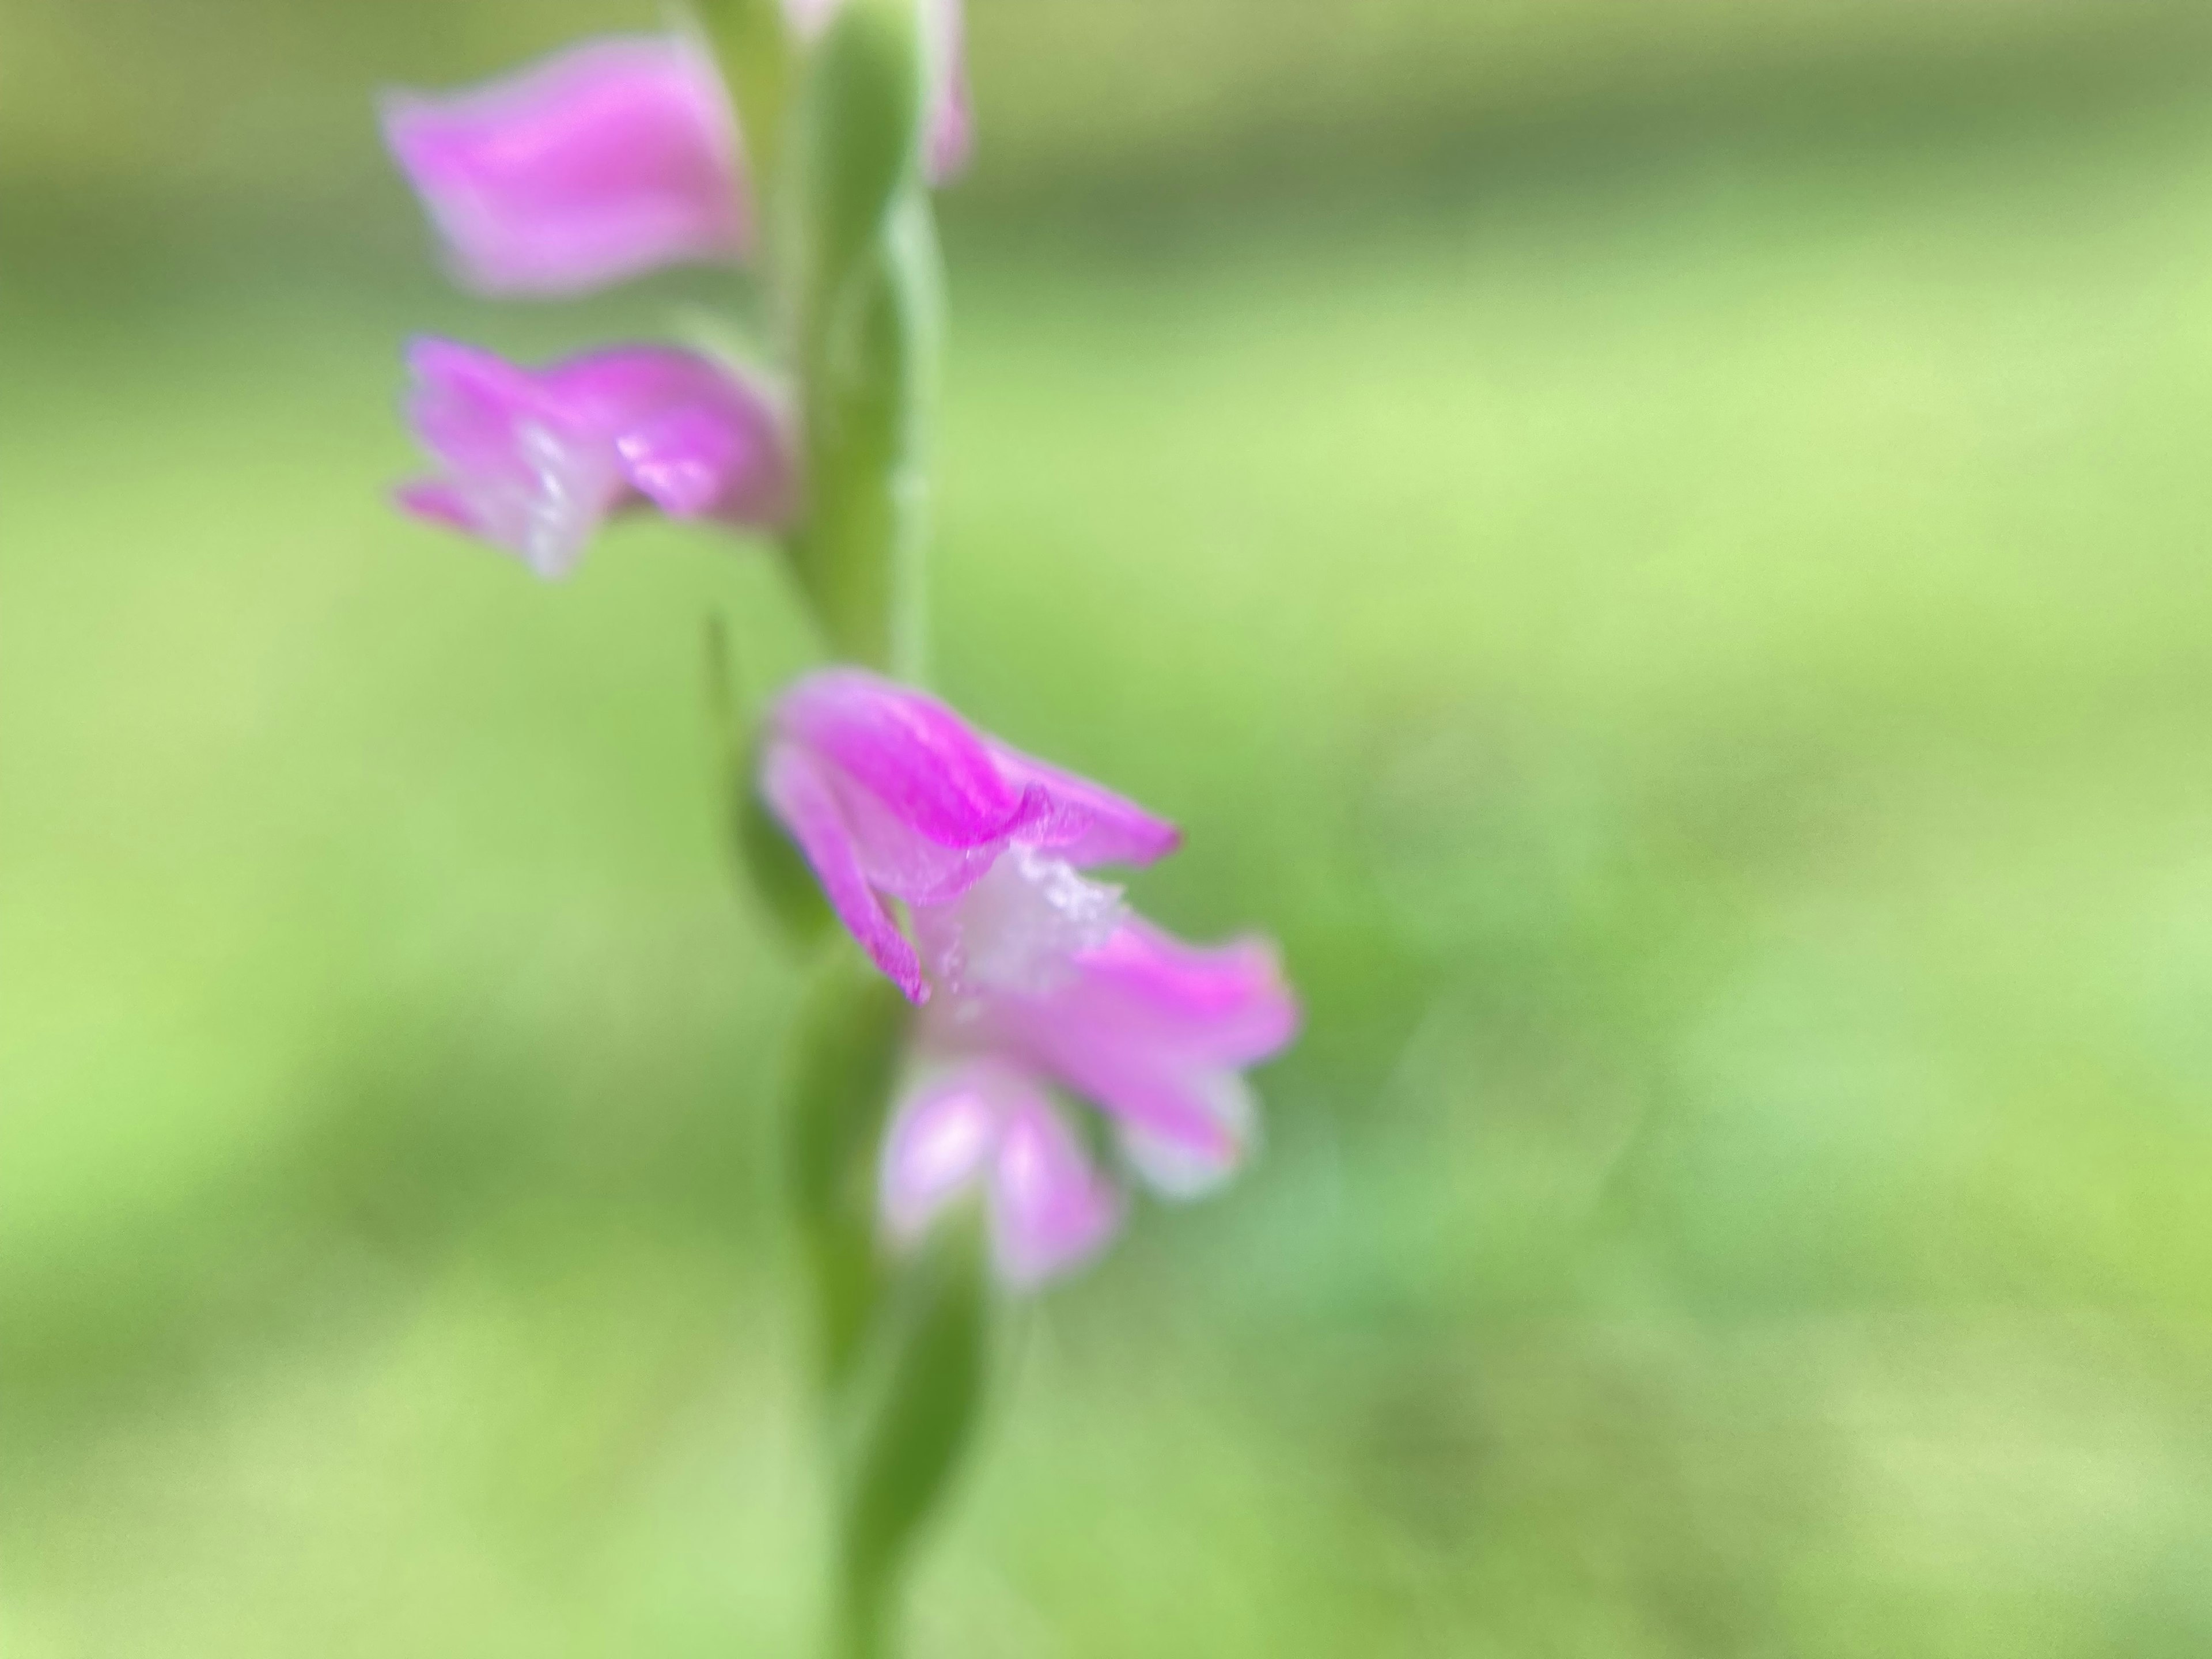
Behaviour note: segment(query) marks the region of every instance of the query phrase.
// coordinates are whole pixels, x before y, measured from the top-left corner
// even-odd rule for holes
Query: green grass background
[[[946,210],[955,304],[933,586],[939,682],[980,720],[1175,815],[1190,843],[1133,893],[1182,932],[1277,931],[1310,1011],[1303,1042],[1265,1075],[1267,1154],[1217,1202],[1144,1210],[1121,1247],[1021,1320],[983,1451],[916,1589],[921,1656],[2063,1656],[2212,1650],[2212,52],[2187,13],[2111,6],[980,4],[974,9],[982,165]],[[366,118],[373,84],[468,78],[638,7],[62,4],[7,0],[0,44],[0,1653],[49,1656],[785,1654],[809,1639],[820,1517],[773,1177],[768,1096],[796,983],[723,865],[698,641],[720,610],[758,675],[793,659],[788,606],[763,558],[659,525],[625,526],[561,587],[391,515],[377,491],[410,464],[392,409],[399,339],[426,328],[550,354],[716,295],[696,272],[577,307],[492,307],[439,288]]]

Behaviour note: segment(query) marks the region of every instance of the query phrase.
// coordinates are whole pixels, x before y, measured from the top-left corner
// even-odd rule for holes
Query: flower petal
[[[1238,1068],[1264,1059],[1288,1042],[1298,1021],[1297,1003],[1282,979],[1273,947],[1254,939],[1212,948],[1192,946],[1131,915],[1104,942],[1077,953],[1057,976],[1022,985],[958,986],[926,1017],[925,1040],[944,1052],[1002,1054],[1032,1066],[1114,1115],[1141,1171],[1165,1191],[1200,1191],[1233,1170],[1249,1151],[1258,1120]]]
[[[1216,1133],[1200,1136],[1164,1131],[1125,1113],[1117,1121],[1118,1139],[1133,1167],[1154,1190],[1173,1199],[1200,1197],[1224,1182],[1249,1156],[1256,1143],[1259,1122],[1256,1103],[1248,1082],[1234,1071],[1194,1074],[1182,1082],[1188,1097],[1212,1120]]]
[[[1045,811],[1045,802],[1030,800],[1001,775],[984,742],[957,714],[933,697],[860,670],[834,669],[814,673],[799,681],[780,701],[775,719],[784,733],[806,746],[846,781],[872,796],[886,815],[882,829],[908,832],[945,849],[975,848],[1003,839]]]
[[[879,1173],[879,1202],[885,1229],[895,1241],[908,1244],[920,1238],[933,1218],[963,1190],[975,1183],[999,1149],[1006,1114],[991,1085],[991,1073],[981,1067],[939,1077],[910,1096],[897,1107],[885,1141]]]
[[[1114,1236],[1125,1211],[1119,1191],[1095,1168],[1086,1150],[1039,1088],[1031,1084],[1009,1107],[994,1169],[992,1186],[994,1249],[1002,1274],[1017,1287],[1030,1287],[1067,1270],[1097,1251]]]
[[[557,577],[571,570],[601,521],[625,493],[618,458],[603,435],[579,423],[541,379],[482,351],[449,342],[416,341],[408,355],[416,381],[408,402],[408,418],[422,446],[441,464],[442,477],[403,489],[398,499],[407,511],[459,528],[519,555],[541,576]]]
[[[1063,1030],[1024,1054],[1067,1089],[1104,1109],[1144,1149],[1158,1149],[1157,1169],[1164,1170],[1170,1157],[1197,1174],[1187,1182],[1163,1181],[1164,1190],[1199,1191],[1224,1177],[1243,1160],[1256,1122],[1238,1074],[1231,1071],[1182,1067],[1118,1041],[1109,1032],[1083,1032]],[[1139,1164],[1149,1177],[1156,1171]]]
[[[1133,915],[1103,944],[1085,953],[1079,964],[1079,980],[1067,995],[1079,1001],[1085,1024],[1113,1028],[1147,1050],[1222,1066],[1242,1067],[1267,1058],[1291,1041],[1301,1019],[1299,1006],[1282,973],[1279,953],[1270,941],[1252,936],[1213,947],[1191,945]]]
[[[380,106],[386,142],[438,227],[461,281],[483,292],[547,295],[583,292],[672,262],[735,259],[744,253],[750,234],[735,121],[715,68],[695,44],[677,35],[609,38],[574,48],[498,80],[453,94],[388,94]]]
[[[739,525],[769,524],[779,520],[789,501],[791,463],[778,410],[770,397],[705,357],[661,347],[625,347],[585,355],[544,370],[526,369],[454,342],[422,340],[408,355],[416,381],[408,415],[422,444],[441,464],[442,477],[406,487],[399,503],[416,515],[458,527],[520,555],[543,575],[562,575],[573,567],[605,515],[634,500],[650,500],[674,517],[711,516]]]
[[[1107,862],[1146,865],[1176,850],[1182,840],[1181,831],[1171,823],[1151,813],[1127,799],[1079,775],[1045,763],[992,738],[983,739],[998,769],[1009,783],[1045,805],[1034,823],[1024,830],[1023,839],[1079,867]]]
[[[769,745],[760,779],[763,794],[813,868],[834,910],[877,965],[917,1006],[929,998],[919,959],[870,886],[861,866],[859,846],[841,811],[836,795],[817,762],[798,744],[780,741]]]

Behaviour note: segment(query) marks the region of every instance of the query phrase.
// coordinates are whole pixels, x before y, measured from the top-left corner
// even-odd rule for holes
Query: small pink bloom
[[[1253,938],[1212,948],[1188,945],[1139,917],[1126,915],[1103,940],[1073,951],[1056,973],[957,991],[930,1006],[920,1033],[923,1051],[945,1057],[985,1055],[1042,1077],[1096,1104],[1114,1120],[1125,1155],[1150,1185],[1171,1196],[1194,1196],[1225,1179],[1244,1158],[1256,1133],[1256,1110],[1242,1071],[1280,1050],[1295,1033],[1300,1015],[1272,945]]]
[[[892,919],[885,898],[905,902],[941,981],[1023,979],[1109,935],[1121,915],[1117,893],[1074,877],[1073,869],[1106,862],[1146,864],[1172,850],[1180,838],[1175,827],[1103,787],[1036,761],[975,730],[936,699],[859,670],[831,668],[799,679],[776,702],[763,761],[762,793],[813,867],[838,915],[881,969],[917,1004],[929,996],[921,957]],[[963,898],[992,922],[982,939],[968,939],[946,907]]]
[[[470,288],[492,294],[567,295],[593,289],[674,263],[738,261],[750,251],[752,198],[733,108],[714,63],[696,43],[680,34],[605,38],[569,49],[489,82],[451,94],[388,93],[380,104],[386,143],[435,222],[458,277]],[[963,170],[973,145],[959,0],[924,0],[925,47],[931,86],[923,165],[931,183],[942,184]],[[818,33],[839,0],[787,0],[787,10],[803,37]]]
[[[435,222],[460,280],[483,293],[558,295],[592,289],[672,263],[735,260],[746,253],[750,234],[749,198],[732,110],[715,67],[698,46],[678,35],[609,38],[579,46],[489,83],[449,94],[387,94],[380,106],[386,142]]]
[[[972,1191],[988,1203],[994,1256],[1000,1274],[1016,1286],[1029,1287],[1074,1266],[1102,1247],[1120,1224],[1124,1206],[1116,1189],[1097,1170],[1082,1144],[1042,1089],[1021,1073],[986,1061],[970,1061],[925,1082],[900,1103],[880,1166],[881,1209],[887,1231],[896,1243],[912,1243],[947,1206]]]
[[[647,501],[674,518],[712,518],[738,526],[774,526],[789,509],[792,465],[781,417],[769,396],[705,356],[651,346],[606,349],[534,371],[454,342],[425,338],[410,347],[410,423],[441,471],[396,492],[403,508],[516,553],[542,576],[558,577],[572,568],[605,515],[626,506]]]

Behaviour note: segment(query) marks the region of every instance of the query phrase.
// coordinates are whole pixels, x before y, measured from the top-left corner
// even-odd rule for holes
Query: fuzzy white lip
[[[939,982],[952,993],[992,992],[1037,995],[1066,981],[1073,957],[1106,942],[1128,913],[1119,887],[1087,880],[1066,862],[1015,846],[999,857],[989,872],[952,903],[915,913],[917,941]]]

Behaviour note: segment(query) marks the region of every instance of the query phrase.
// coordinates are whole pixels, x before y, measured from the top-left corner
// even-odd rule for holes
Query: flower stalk
[[[718,58],[729,66],[754,182],[758,256],[795,394],[803,505],[783,540],[790,569],[832,657],[917,679],[924,657],[925,434],[941,339],[941,274],[923,167],[926,69],[915,0],[844,0],[794,70],[793,32],[781,5],[724,0],[708,14]],[[912,1011],[898,990],[840,937],[820,948],[796,1038],[784,1115],[793,1207],[813,1294],[821,1411],[838,1467],[831,1648],[842,1659],[881,1659],[895,1648],[897,1591],[914,1540],[949,1484],[980,1407],[990,1334],[988,1264],[978,1224],[939,1227],[922,1252],[895,1265],[882,1252],[876,1218],[878,1159],[908,1038]],[[755,837],[748,861],[769,904],[787,907],[791,851],[753,799],[742,827]]]
[[[661,344],[619,345],[532,368],[452,342],[417,342],[407,412],[431,470],[394,494],[403,511],[507,551],[546,579],[568,575],[608,520],[641,510],[774,539],[830,662],[764,700],[735,696],[720,623],[708,631],[708,685],[733,786],[732,837],[748,886],[809,964],[781,1103],[788,1194],[816,1334],[814,1366],[836,1526],[827,1636],[835,1659],[889,1659],[914,1547],[954,1479],[981,1417],[1000,1288],[1030,1292],[1093,1257],[1125,1224],[1133,1189],[1185,1199],[1217,1187],[1250,1155],[1259,1118],[1244,1073],[1290,1041],[1299,1013],[1267,941],[1194,946],[1143,920],[1095,868],[1146,865],[1176,850],[1178,829],[1121,795],[979,731],[923,690],[928,434],[943,337],[942,276],[929,191],[963,166],[971,141],[958,0],[700,0],[699,31],[589,42],[487,85],[450,94],[392,94],[382,104],[387,141],[427,206],[456,279],[490,295],[576,295],[672,262],[750,265],[767,328],[759,363]]]

